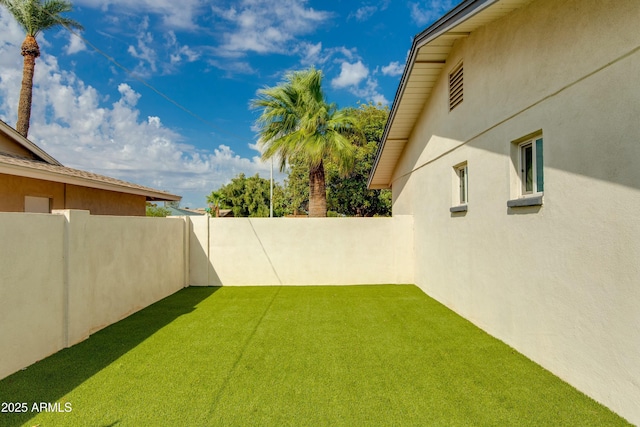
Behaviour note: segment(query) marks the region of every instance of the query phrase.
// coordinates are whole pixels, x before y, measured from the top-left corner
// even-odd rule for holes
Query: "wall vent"
[[[449,107],[450,111],[460,104],[463,100],[463,80],[464,74],[463,69],[463,65],[461,62],[449,75]]]

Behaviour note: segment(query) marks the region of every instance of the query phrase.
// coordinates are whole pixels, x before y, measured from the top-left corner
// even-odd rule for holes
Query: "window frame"
[[[458,194],[458,199],[459,205],[468,205],[468,167],[467,163],[465,163],[460,165],[455,168],[458,179],[458,185],[459,189]]]
[[[544,192],[544,140],[542,131],[538,131],[512,142],[512,161],[515,178],[512,181],[512,189],[511,193],[512,199],[508,201],[508,207],[542,206],[542,199]]]
[[[469,192],[468,169],[468,162],[465,161],[454,166],[453,169],[454,175],[453,194],[454,206],[450,207],[450,212],[454,213],[457,212],[466,212],[469,201]]]
[[[519,163],[518,167],[519,177],[521,184],[520,194],[524,197],[536,194],[538,193],[537,188],[536,154],[536,148],[533,140],[528,140],[518,145],[518,153]],[[527,157],[527,151],[530,151],[530,155]],[[530,183],[531,190],[528,188]],[[530,166],[526,164],[530,162]]]

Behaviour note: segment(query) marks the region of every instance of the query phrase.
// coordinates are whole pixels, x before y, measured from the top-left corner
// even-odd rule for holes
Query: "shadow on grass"
[[[29,410],[25,413],[0,413],[0,426],[12,427],[21,425],[37,414],[30,411],[33,403],[48,402],[54,403],[159,330],[181,316],[194,311],[196,305],[216,292],[220,288],[214,287],[194,288],[184,289],[94,334],[88,339],[72,347],[63,350],[39,362],[0,381],[0,402],[27,402]]]

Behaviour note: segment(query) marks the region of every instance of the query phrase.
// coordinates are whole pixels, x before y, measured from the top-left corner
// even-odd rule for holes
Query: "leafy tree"
[[[160,207],[153,203],[147,202],[146,205],[146,216],[153,217],[165,217],[170,215],[171,213],[168,209],[164,207]]]
[[[287,169],[288,173],[288,177],[285,181],[284,191],[286,203],[286,213],[294,215],[306,214],[309,210],[309,168],[306,160],[295,157],[289,160]]]
[[[242,173],[232,179],[230,183],[213,192],[207,197],[207,201],[219,209],[231,209],[236,217],[269,217],[270,195],[270,181],[266,179],[260,178],[258,174],[248,178]],[[283,189],[278,183],[274,182],[274,216],[283,216],[285,212]]]
[[[363,134],[365,139],[357,139],[353,141],[356,148],[355,159],[355,167],[346,178],[341,178],[337,170],[330,163],[327,167],[328,206],[330,210],[342,215],[353,216],[391,216],[391,192],[387,190],[373,190],[367,189],[367,183],[384,130],[389,113],[389,109],[380,105],[362,104],[358,108],[353,110],[356,124]]]
[[[327,104],[321,85],[322,73],[314,68],[292,72],[286,75],[285,81],[276,86],[258,90],[258,98],[252,101],[252,107],[263,109],[257,122],[264,159],[279,157],[281,171],[285,171],[287,163],[294,160],[306,163],[309,170],[309,216],[322,217],[327,215],[325,173],[324,162],[328,160],[333,162],[340,174],[345,175],[353,168],[354,148],[350,140],[358,132],[349,110],[339,110],[334,104]]]
[[[0,5],[5,6],[24,30],[26,35],[21,47],[21,53],[24,58],[23,69],[23,76],[18,109],[18,118],[15,130],[27,138],[30,121],[32,98],[33,80],[36,58],[40,56],[40,49],[35,37],[42,31],[59,26],[63,26],[82,30],[82,26],[77,22],[60,15],[72,10],[72,4],[64,0],[45,0],[43,4],[41,0],[0,0]]]

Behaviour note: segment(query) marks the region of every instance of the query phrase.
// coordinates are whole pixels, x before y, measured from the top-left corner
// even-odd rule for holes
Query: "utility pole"
[[[271,159],[270,179],[270,218],[274,217],[273,216],[273,156]]]

